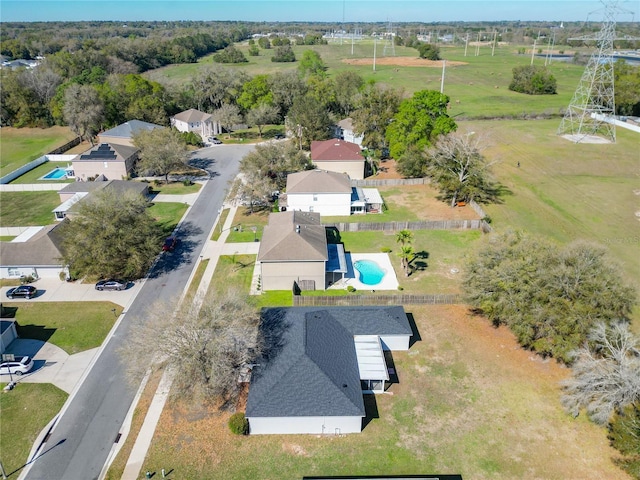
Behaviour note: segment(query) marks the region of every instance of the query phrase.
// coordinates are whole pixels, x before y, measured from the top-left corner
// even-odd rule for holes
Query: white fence
[[[0,178],[0,185],[7,184],[25,173],[49,161],[54,162],[71,162],[77,155],[59,154],[48,154],[42,156],[37,159],[30,162]]]

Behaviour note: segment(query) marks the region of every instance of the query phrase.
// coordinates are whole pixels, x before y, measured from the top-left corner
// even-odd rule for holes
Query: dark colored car
[[[173,251],[177,245],[178,241],[178,240],[175,236],[171,236],[166,238],[162,247],[162,251],[165,252],[169,251]]]
[[[280,134],[278,134],[274,135],[274,139],[278,140],[280,139],[284,139],[286,135],[278,133]]]
[[[100,291],[105,290],[119,290],[117,291],[125,290],[127,286],[127,282],[113,279],[107,280],[102,280],[96,283],[95,289]]]
[[[4,360],[0,362],[0,374],[14,374],[19,376],[30,371],[33,368],[34,362],[32,358],[28,356],[15,356],[13,360]]]
[[[36,296],[37,290],[36,288],[30,285],[22,285],[17,287],[9,289],[6,294],[7,297],[11,299],[16,298],[25,298],[30,299]]]

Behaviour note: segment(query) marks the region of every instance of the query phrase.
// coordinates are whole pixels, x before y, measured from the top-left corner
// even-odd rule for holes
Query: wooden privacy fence
[[[353,223],[343,222],[322,224],[326,227],[330,227],[335,228],[341,232],[376,231],[393,232],[405,229],[412,230],[442,230],[465,229],[480,229],[485,231],[483,224],[487,223],[483,220],[476,220],[445,220],[423,221],[402,221],[382,222],[360,223]]]
[[[362,180],[352,179],[350,184],[354,187],[369,187],[386,186],[409,185],[416,185],[429,184],[431,183],[430,179],[426,178],[411,178],[407,179],[366,179]]]
[[[464,303],[461,295],[457,294],[397,294],[377,295],[361,294],[363,295],[350,294],[341,296],[307,296],[293,295],[293,306],[368,306],[391,305],[430,304],[459,304]]]

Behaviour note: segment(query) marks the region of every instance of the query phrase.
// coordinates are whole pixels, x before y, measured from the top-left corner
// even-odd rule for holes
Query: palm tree
[[[414,251],[412,245],[403,245],[398,253],[401,259],[401,265],[405,272],[405,276],[409,276],[410,267],[410,263],[414,256]]]
[[[410,245],[413,239],[413,233],[406,229],[405,229],[398,231],[396,234],[396,242],[403,246],[406,245]]]

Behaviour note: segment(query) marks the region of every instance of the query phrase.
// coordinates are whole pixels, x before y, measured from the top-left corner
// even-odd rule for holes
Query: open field
[[[54,191],[43,191],[41,192],[4,192],[0,193],[0,225],[5,226],[32,226],[47,225],[55,223],[55,218],[52,210],[61,204],[58,193]]]
[[[5,471],[9,478],[17,478],[28,458],[28,454],[38,435],[60,410],[68,396],[65,392],[50,384],[26,383],[22,382],[9,394],[0,394],[0,450]],[[4,387],[5,383],[1,383],[0,388]]]
[[[520,349],[507,329],[494,329],[484,320],[471,317],[463,306],[426,306],[407,309],[414,316],[421,339],[407,352],[395,352],[392,359],[401,383],[390,386],[391,395],[379,395],[369,402],[374,413],[362,433],[343,436],[279,435],[239,437],[230,433],[226,424],[230,413],[201,407],[185,401],[169,402],[163,413],[144,466],[152,472],[173,469],[175,478],[224,479],[298,479],[305,475],[369,475],[435,472],[461,473],[463,478],[484,479],[540,478],[549,479],[624,479],[629,478],[611,463],[614,452],[607,444],[605,432],[582,417],[575,419],[563,412],[559,404],[559,381],[568,375],[568,370]]]
[[[451,98],[450,115],[466,117],[516,116],[542,114],[557,114],[568,106],[585,67],[567,63],[553,62],[549,67],[558,82],[558,95],[530,96],[509,91],[508,86],[512,77],[512,69],[517,66],[531,64],[531,55],[517,55],[517,45],[502,45],[496,49],[493,57],[489,47],[481,47],[479,56],[475,57],[475,49],[470,47],[465,58],[464,47],[441,47],[441,55],[451,66],[446,68],[444,92]],[[403,89],[408,94],[424,89],[440,90],[442,63],[420,66],[407,65],[408,59],[417,61],[417,52],[414,48],[396,47],[396,57],[382,57],[382,45],[378,45],[378,58],[373,72],[373,41],[364,40],[354,45],[354,54],[349,43],[312,46],[294,46],[293,50],[299,60],[304,50],[312,49],[318,52],[329,68],[328,72],[330,76],[340,71],[349,70],[360,73],[365,79]],[[145,73],[146,77],[162,83],[184,84],[190,81],[200,68],[213,64],[212,56],[202,58],[197,64],[173,65]],[[298,69],[298,63],[275,63],[270,61],[274,49],[261,51],[258,57],[247,56],[249,63],[225,66],[253,75]],[[534,65],[544,65],[544,59],[535,58]],[[246,53],[248,47],[246,43],[238,47]],[[346,62],[358,62],[364,65],[350,64]]]
[[[46,129],[2,127],[0,131],[0,174],[4,175],[37,158],[49,152],[75,138],[75,134],[67,127],[58,127],[60,126]]]
[[[621,270],[626,279],[640,291],[639,220],[637,214],[640,210],[640,194],[638,182],[638,167],[640,160],[637,147],[640,135],[618,127],[616,145],[574,144],[556,135],[559,122],[555,120],[526,121],[460,122],[460,131],[475,131],[488,146],[483,153],[490,159],[500,161],[493,169],[496,176],[512,193],[503,198],[505,203],[483,207],[494,221],[492,226],[499,231],[509,228],[520,229],[545,236],[562,243],[582,239],[605,245],[621,265]]]
[[[36,339],[49,342],[63,349],[70,355],[100,346],[123,309],[120,305],[106,302],[65,302],[3,303],[4,309],[15,310],[14,317],[18,323],[18,335],[22,338]]]

